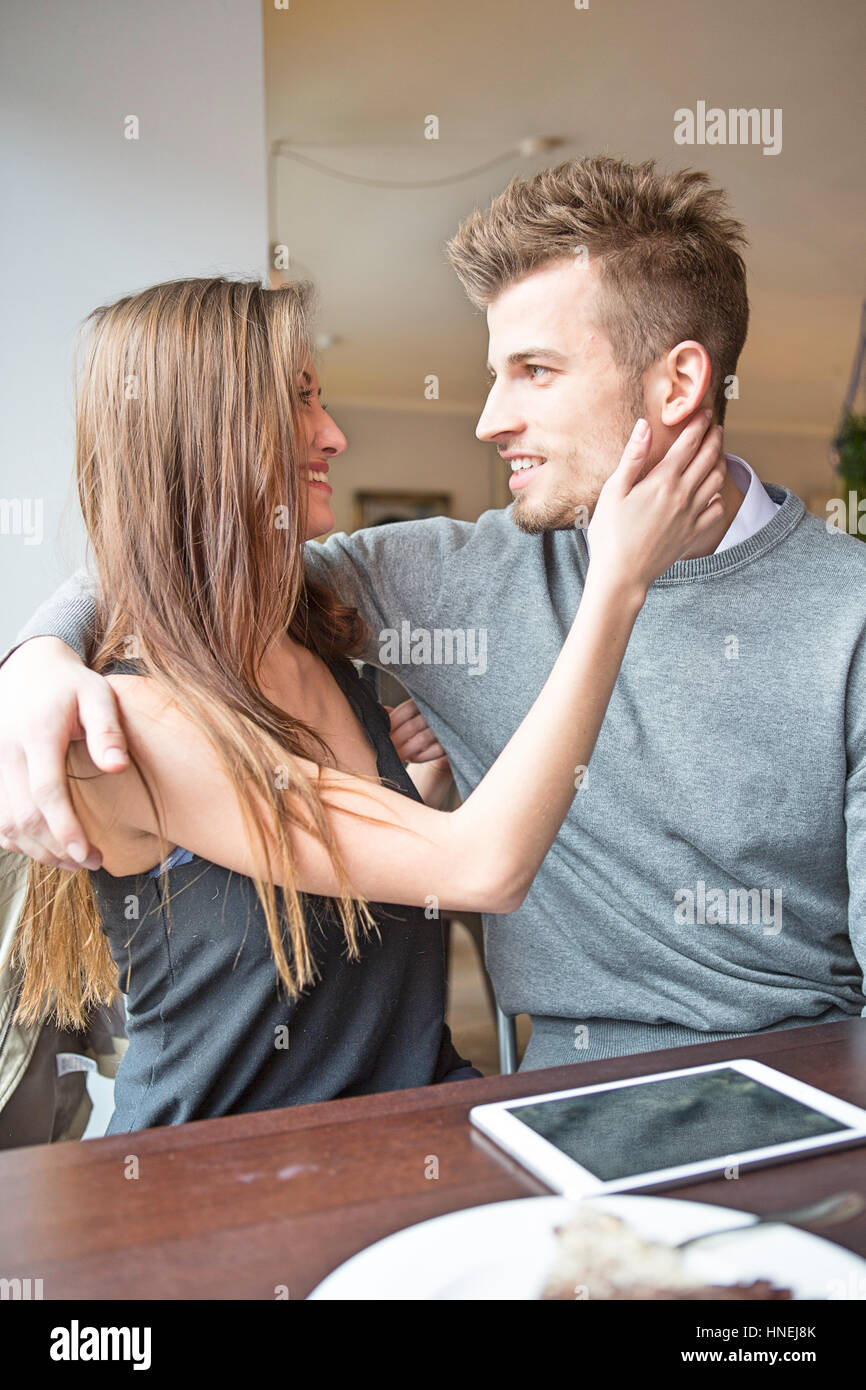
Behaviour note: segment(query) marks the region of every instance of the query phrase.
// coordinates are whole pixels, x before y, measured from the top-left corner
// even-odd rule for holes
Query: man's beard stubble
[[[591,444],[590,454],[594,461],[587,473],[587,464],[581,465],[579,452],[575,449],[559,467],[563,476],[543,502],[531,504],[525,490],[517,494],[512,505],[512,521],[524,534],[537,535],[552,531],[570,530],[587,526],[591,518],[603,485],[617,467],[638,418],[648,418],[642,381],[634,383],[629,397],[616,424],[607,438],[600,434],[592,435],[587,442]],[[606,465],[599,462],[602,457],[607,459]]]
[[[561,465],[563,480],[554,487],[542,502],[531,503],[524,491],[516,495],[512,508],[512,521],[524,534],[535,535],[553,531],[570,530],[588,523],[607,475],[600,472],[577,480],[579,465],[576,454],[571,456]]]

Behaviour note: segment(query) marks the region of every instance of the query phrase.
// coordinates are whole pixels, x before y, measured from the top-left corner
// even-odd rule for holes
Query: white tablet
[[[471,1108],[469,1120],[556,1192],[577,1196],[672,1184],[729,1171],[734,1177],[742,1167],[779,1162],[802,1155],[866,1141],[866,1111],[751,1059],[738,1059]]]

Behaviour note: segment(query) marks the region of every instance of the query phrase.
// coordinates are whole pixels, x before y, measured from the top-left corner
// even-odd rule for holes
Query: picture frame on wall
[[[452,495],[448,493],[394,490],[378,490],[374,491],[356,491],[353,496],[353,520],[354,530],[399,521],[421,519],[434,516],[447,516],[452,514]]]

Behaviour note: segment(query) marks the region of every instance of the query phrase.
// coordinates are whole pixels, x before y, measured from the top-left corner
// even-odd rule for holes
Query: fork
[[[795,1226],[824,1227],[849,1221],[860,1214],[866,1204],[862,1196],[853,1192],[843,1192],[810,1204],[796,1208],[771,1212],[746,1225],[717,1229],[675,1243],[672,1248],[681,1250],[711,1237],[755,1230],[758,1225],[782,1223]]]

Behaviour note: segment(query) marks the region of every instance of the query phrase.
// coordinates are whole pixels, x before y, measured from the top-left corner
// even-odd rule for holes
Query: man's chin
[[[560,500],[544,502],[533,502],[523,495],[518,495],[514,500],[511,511],[511,519],[514,525],[524,533],[530,535],[537,535],[555,531],[572,530],[588,525],[594,506]]]

